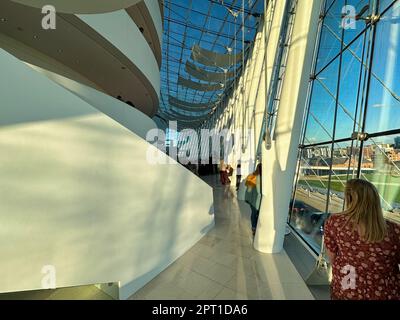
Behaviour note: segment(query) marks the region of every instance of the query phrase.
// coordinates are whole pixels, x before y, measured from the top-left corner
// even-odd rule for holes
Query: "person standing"
[[[365,180],[354,179],[348,181],[345,188],[345,197],[346,211],[330,216],[325,223],[324,232],[324,241],[330,261],[332,265],[333,274],[331,286],[331,299],[336,300],[400,300],[400,273],[399,269],[400,259],[400,226],[384,220],[379,193],[373,184]]]
[[[229,176],[228,178],[227,167],[224,161],[222,159],[220,162],[219,172],[220,174],[220,180],[221,184],[225,186],[226,185],[228,184]]]
[[[238,191],[240,186],[242,174],[241,176],[241,165],[240,161],[237,165],[236,174],[236,190]]]
[[[256,168],[254,172],[246,178],[246,184],[247,188],[245,197],[245,201],[250,205],[251,211],[251,222],[252,232],[253,236],[255,236],[258,220],[262,194],[261,193],[261,186],[262,166],[260,162]]]

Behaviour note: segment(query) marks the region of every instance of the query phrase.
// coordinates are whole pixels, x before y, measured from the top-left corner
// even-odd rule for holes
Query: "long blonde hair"
[[[387,226],[383,214],[379,194],[375,186],[366,180],[356,179],[352,179],[347,182],[345,190],[345,194],[346,210],[342,213],[348,216],[348,222],[352,223],[354,230],[358,229],[363,240],[369,242],[379,242],[383,240],[387,234]]]
[[[227,167],[227,166],[224,161],[225,160],[220,160],[220,165],[219,170],[221,171],[225,171]]]

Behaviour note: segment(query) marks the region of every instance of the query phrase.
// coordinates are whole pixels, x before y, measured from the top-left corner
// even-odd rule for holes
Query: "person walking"
[[[324,241],[332,267],[331,299],[336,300],[400,300],[400,273],[399,269],[400,259],[400,226],[385,220],[382,211],[379,193],[373,184],[365,180],[354,179],[347,182],[344,195],[346,208],[344,212],[331,215],[325,223],[324,232]]]

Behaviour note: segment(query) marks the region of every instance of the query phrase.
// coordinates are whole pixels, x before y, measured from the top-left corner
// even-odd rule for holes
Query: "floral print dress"
[[[333,277],[331,285],[331,291],[332,299],[369,300],[400,300],[400,273],[399,269],[400,259],[400,226],[387,222],[388,228],[388,234],[383,241],[376,243],[370,243],[362,240],[357,231],[353,231],[351,224],[347,223],[347,217],[343,214],[333,215],[326,221],[324,229],[325,244],[327,249],[335,255],[335,260],[332,267],[333,271]]]

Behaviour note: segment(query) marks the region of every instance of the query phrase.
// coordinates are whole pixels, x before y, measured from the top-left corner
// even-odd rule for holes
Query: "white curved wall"
[[[151,83],[158,96],[160,95],[160,71],[155,57],[147,42],[136,25],[132,20],[125,10],[121,10],[103,14],[89,15],[76,15],[78,17],[106,39],[123,53],[127,57],[129,58]]]
[[[0,33],[0,47],[13,55],[19,59],[23,61],[29,61],[30,63],[45,69],[52,70],[59,74],[75,80],[85,85],[96,89],[102,91],[97,85],[76,71],[62,63],[51,57],[17,40],[5,35]]]
[[[145,139],[149,130],[157,128],[157,127],[154,121],[140,111],[110,96],[92,88],[79,83],[70,79],[36,66],[29,65],[35,70],[43,74],[56,83],[62,86],[76,95],[89,104],[105,114],[119,123],[123,126],[144,139]]]
[[[160,48],[162,46],[163,32],[163,18],[161,14],[160,6],[158,2],[158,0],[144,0],[144,2],[151,16],[158,35]]]
[[[170,165],[150,165],[146,160],[146,151],[156,149],[141,138],[93,107],[76,95],[57,84],[7,53],[0,49],[0,94],[2,101],[0,105],[0,175],[0,233],[2,237],[0,244],[0,292],[42,289],[43,266],[52,265],[56,271],[56,287],[62,287],[113,282],[119,282],[120,299],[125,299],[144,285],[198,241],[214,225],[212,189],[198,178],[175,162]],[[106,102],[110,108],[118,107],[119,101],[114,99]],[[88,102],[97,103],[90,94]]]

